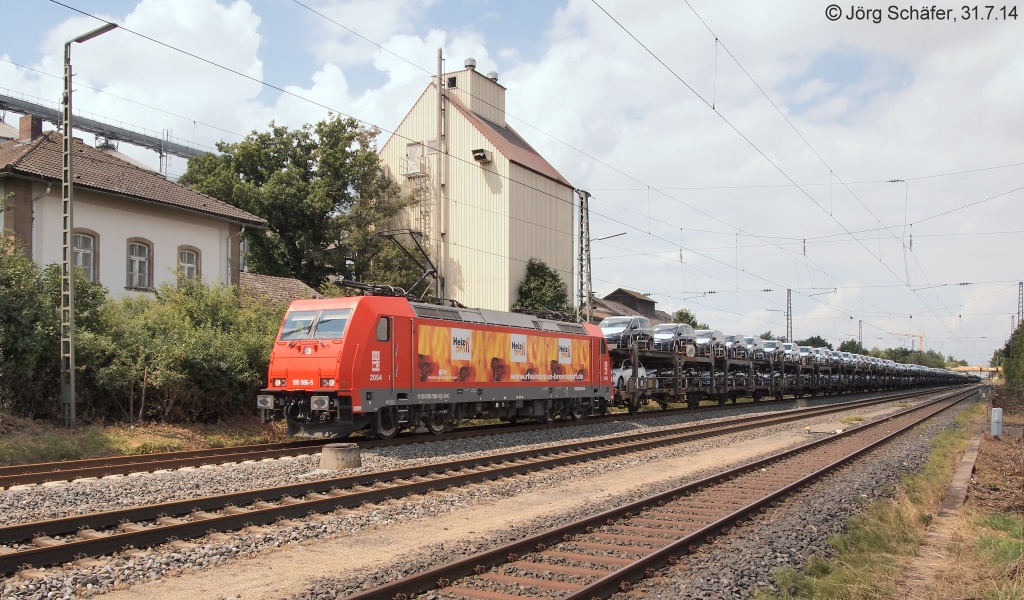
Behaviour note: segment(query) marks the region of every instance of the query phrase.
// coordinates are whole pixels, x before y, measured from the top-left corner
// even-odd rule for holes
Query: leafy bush
[[[0,238],[0,406],[15,413],[31,417],[51,417],[59,414],[60,338],[60,300],[61,280],[60,267],[54,264],[41,269],[19,249],[6,232]],[[75,270],[76,333],[95,326],[97,310],[107,298],[104,286],[87,282],[83,271]]]
[[[108,414],[130,418],[149,418],[170,421],[205,421],[216,420],[245,409],[250,405],[265,376],[271,346],[282,316],[282,309],[262,306],[243,307],[235,290],[193,282],[184,282],[177,286],[165,285],[158,290],[155,298],[125,298],[107,303],[100,312],[98,329],[80,337],[78,351],[91,379],[96,405],[104,398]]]

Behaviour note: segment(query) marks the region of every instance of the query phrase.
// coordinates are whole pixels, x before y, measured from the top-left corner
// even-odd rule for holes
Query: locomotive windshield
[[[279,339],[283,341],[309,339],[342,339],[352,308],[343,308],[341,309],[291,311],[286,315]]]

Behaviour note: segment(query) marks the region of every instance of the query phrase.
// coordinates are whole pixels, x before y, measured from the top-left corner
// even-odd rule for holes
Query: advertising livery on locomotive
[[[597,326],[546,319],[526,314],[441,306],[412,302],[403,297],[361,296],[295,301],[290,305],[271,353],[267,387],[256,399],[266,418],[287,419],[289,435],[305,437],[338,437],[366,428],[379,437],[388,439],[404,428],[425,427],[436,434],[446,431],[465,418],[532,419],[548,421],[558,417],[580,418],[605,411],[612,393],[610,363],[605,339]]]

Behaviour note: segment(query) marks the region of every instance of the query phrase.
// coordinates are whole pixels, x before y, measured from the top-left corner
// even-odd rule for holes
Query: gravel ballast
[[[0,593],[5,598],[42,598],[88,596],[163,577],[205,569],[243,557],[259,556],[282,546],[311,540],[343,538],[359,531],[400,526],[416,519],[451,513],[484,501],[511,497],[570,479],[581,481],[608,471],[628,472],[628,468],[674,454],[692,453],[770,434],[767,429],[752,433],[693,443],[666,450],[639,453],[565,469],[404,499],[284,524],[210,536],[192,543],[169,544],[148,550],[89,561],[76,568],[48,568],[40,578],[4,580]],[[11,523],[41,518],[31,506],[57,516],[72,514],[71,510],[94,511],[101,507],[117,507],[330,477],[338,474],[317,470],[318,456],[268,461],[19,489],[0,492],[0,513]],[[826,539],[863,500],[877,497],[927,451],[929,436],[914,435],[922,450],[897,455],[892,466],[879,459],[870,466],[885,472],[845,478],[842,494],[833,483],[832,492],[847,499],[823,499],[820,509],[808,510],[802,525],[791,523],[778,527],[788,541],[773,553],[767,552],[775,533],[751,540],[751,555],[735,563],[742,566],[735,576],[724,577],[729,568],[711,568],[716,582],[708,583],[693,559],[686,572],[693,585],[722,590],[745,589],[771,584],[765,573],[779,564],[800,564],[810,553],[826,551]],[[377,573],[317,580],[299,598],[331,598],[427,568],[431,565],[547,529],[571,517],[599,512],[609,507],[583,504],[570,515],[553,515],[503,533],[474,539],[467,532],[466,541],[399,558]],[[363,471],[374,471],[560,443],[580,435],[578,427],[406,446],[363,452]],[[592,424],[586,431],[588,438],[674,425],[687,420],[685,415],[630,422]],[[644,488],[627,495],[635,500],[660,490]],[[705,419],[735,414],[724,412],[700,415]],[[663,597],[679,597],[679,590],[671,590]],[[779,410],[773,406],[762,406],[756,410]],[[853,486],[854,496],[845,494]],[[906,442],[889,445],[894,449]]]

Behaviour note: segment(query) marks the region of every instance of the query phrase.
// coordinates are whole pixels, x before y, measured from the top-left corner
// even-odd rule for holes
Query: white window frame
[[[177,258],[178,268],[184,281],[201,279],[201,252],[197,248],[190,246],[179,246],[177,250]],[[195,260],[190,263],[182,259],[189,254]]]
[[[91,232],[79,231],[73,232],[73,260],[74,268],[83,270],[89,282],[93,283],[97,282],[96,271],[97,236]],[[89,240],[89,247],[85,248],[80,242],[83,240]]]
[[[141,239],[134,238],[128,240],[126,252],[127,259],[126,274],[126,289],[148,290],[152,287],[153,248],[152,243]],[[137,252],[140,247],[145,252]]]

